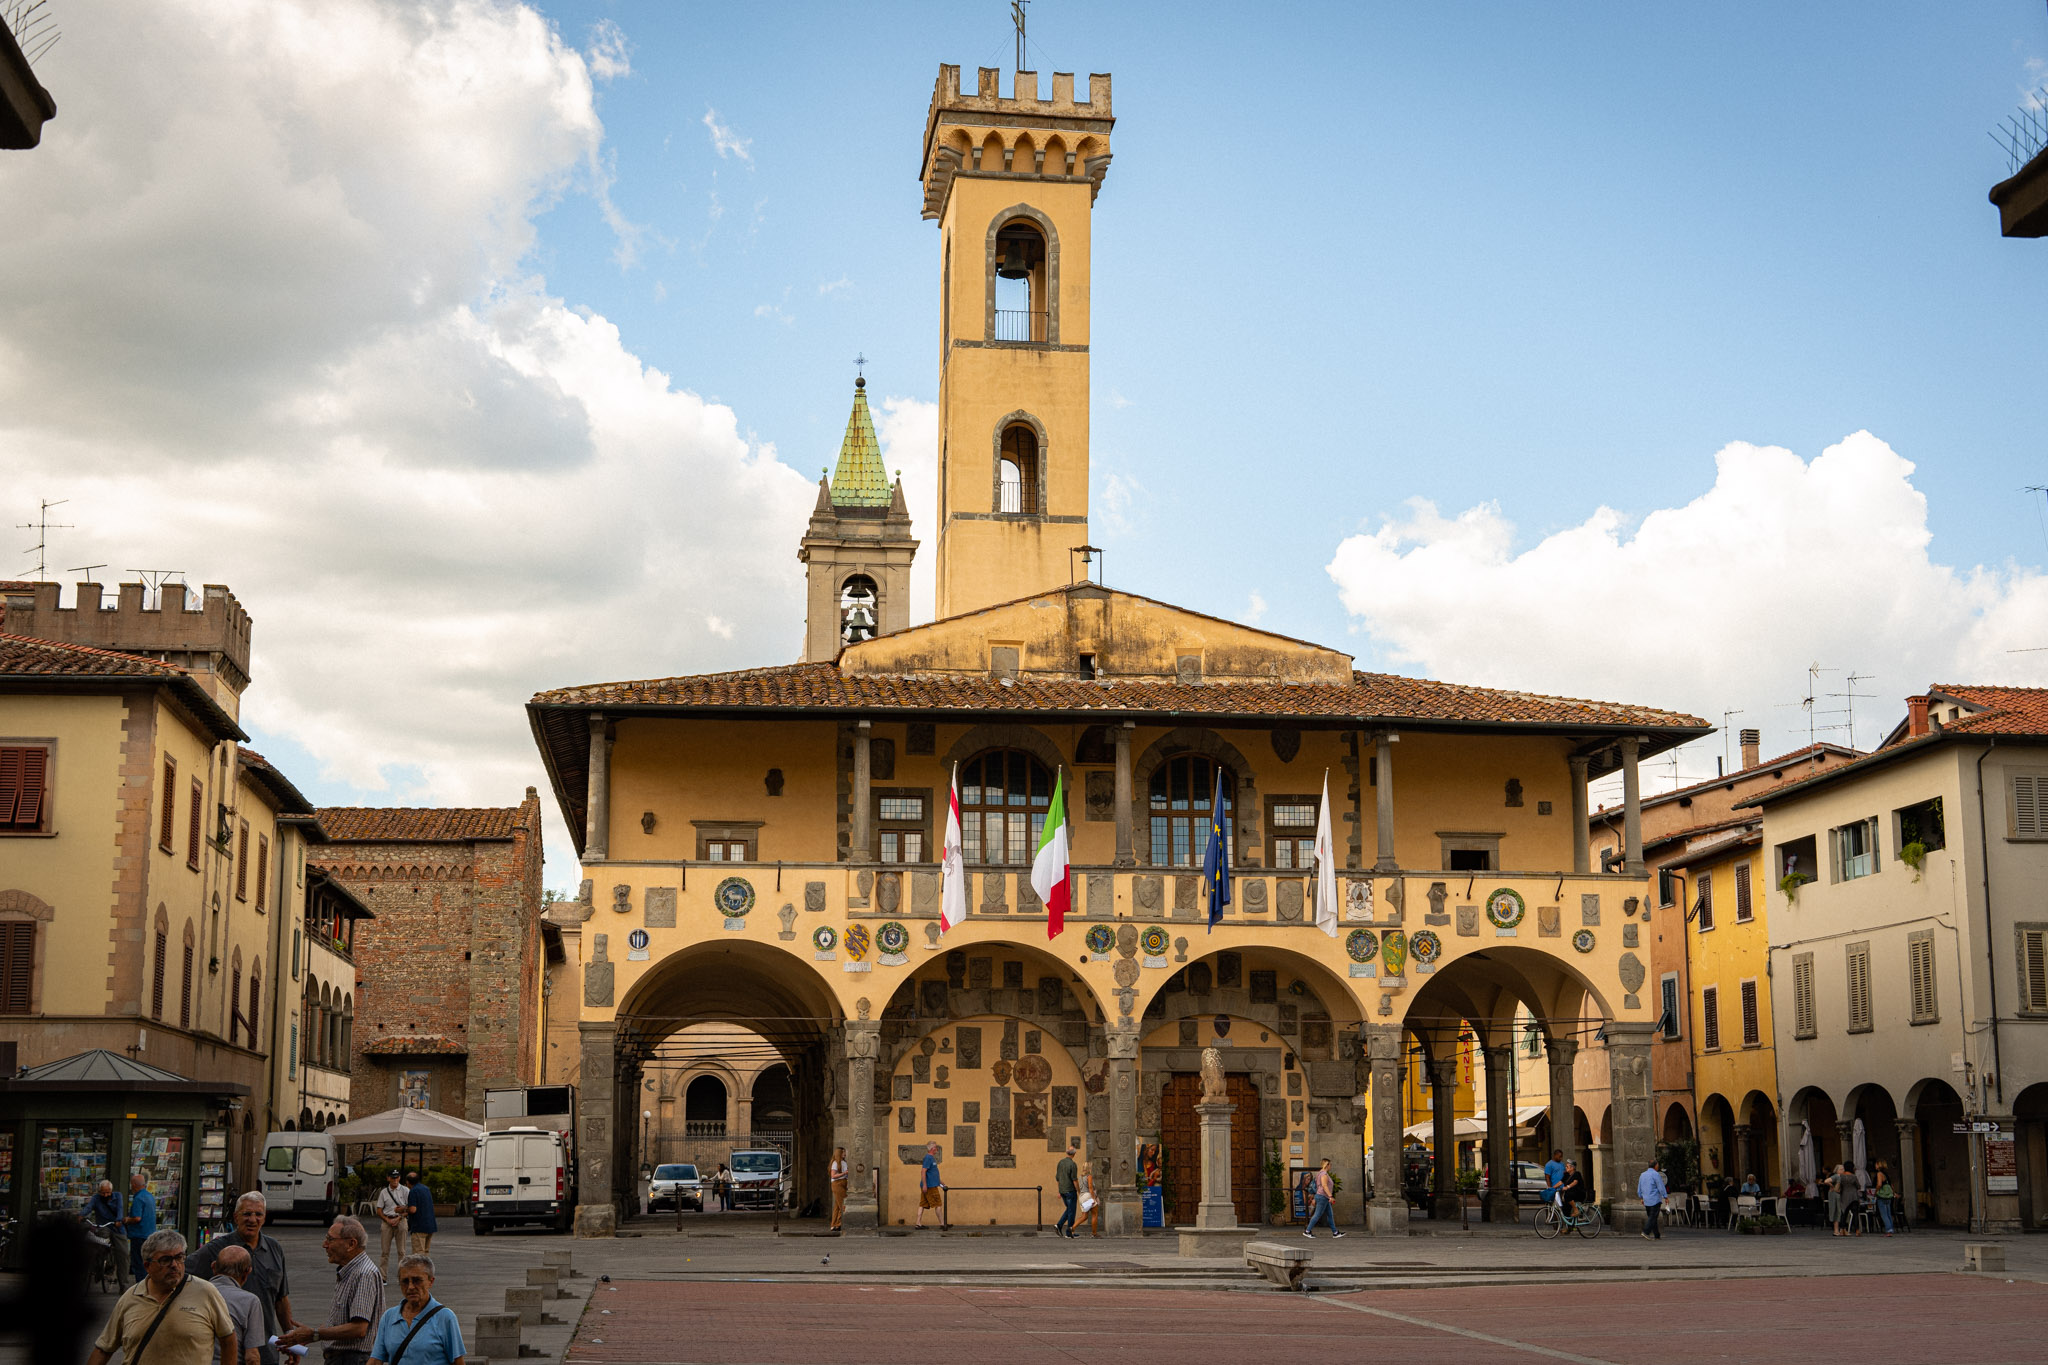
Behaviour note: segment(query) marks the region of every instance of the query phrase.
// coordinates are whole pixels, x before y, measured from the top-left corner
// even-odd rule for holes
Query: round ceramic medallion
[[[849,927],[844,936],[844,944],[849,959],[856,962],[866,960],[870,945],[870,932],[864,924],[854,924]]]
[[[1127,957],[1118,957],[1113,964],[1113,979],[1119,987],[1128,988],[1134,986],[1139,978],[1140,968],[1135,958]]]
[[[1145,955],[1155,957],[1164,955],[1170,945],[1170,936],[1164,928],[1156,925],[1143,929],[1140,939],[1141,950]]]
[[[814,931],[812,938],[815,949],[822,952],[829,952],[836,948],[838,940],[837,932],[830,925],[821,925]]]
[[[1420,930],[1409,936],[1409,952],[1417,962],[1426,965],[1435,963],[1442,954],[1442,941],[1435,932],[1428,930]]]
[[[1051,1067],[1044,1055],[1026,1054],[1014,1062],[1013,1073],[1016,1084],[1023,1092],[1035,1094],[1044,1091],[1051,1082]]]
[[[1367,963],[1374,959],[1378,951],[1377,937],[1371,930],[1359,928],[1351,931],[1347,936],[1345,945],[1347,953],[1351,960],[1358,963]]]
[[[1097,924],[1088,929],[1085,941],[1089,952],[1098,955],[1106,955],[1113,950],[1115,942],[1113,930],[1107,924]]]
[[[1582,928],[1573,935],[1572,942],[1574,948],[1581,953],[1589,953],[1593,951],[1596,945],[1595,936],[1591,930]]]
[[[1513,929],[1521,922],[1526,913],[1525,904],[1520,894],[1511,888],[1501,888],[1490,894],[1485,904],[1487,918],[1498,929]]]
[[[990,1070],[993,1079],[998,1086],[1008,1085],[1011,1078],[1013,1063],[1005,1059],[999,1059],[992,1064]]]
[[[884,954],[900,954],[906,951],[909,945],[909,935],[906,928],[899,922],[890,921],[883,924],[876,930],[874,940],[877,950]]]
[[[744,877],[732,876],[722,880],[714,890],[713,901],[723,916],[730,918],[741,918],[748,914],[755,904],[755,892],[750,883]]]

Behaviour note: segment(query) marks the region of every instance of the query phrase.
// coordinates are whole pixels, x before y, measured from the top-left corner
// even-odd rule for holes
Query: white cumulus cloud
[[[793,555],[810,502],[805,480],[743,434],[736,416],[641,362],[611,323],[556,296],[529,263],[539,214],[567,194],[604,198],[603,129],[593,105],[592,75],[623,75],[624,41],[603,35],[586,58],[530,8],[476,0],[172,0],[144,7],[77,7],[40,73],[64,98],[39,150],[7,159],[0,219],[0,465],[13,503],[68,497],[57,563],[170,566],[233,588],[256,622],[247,728],[310,754],[291,775],[315,790],[389,803],[510,804],[544,779],[522,707],[534,690],[567,684],[794,660],[801,647],[800,569]],[[549,882],[573,886],[575,871],[551,814]]]
[[[2048,644],[2048,578],[2025,566],[1947,566],[1930,558],[1926,498],[1912,483],[1913,464],[1868,432],[1857,432],[1808,462],[1782,448],[1733,443],[1718,452],[1714,485],[1685,506],[1655,510],[1635,523],[1603,506],[1580,523],[1519,548],[1514,525],[1497,504],[1481,504],[1452,517],[1419,500],[1375,530],[1343,540],[1327,568],[1346,607],[1399,668],[1460,681],[1671,707],[1720,723],[1726,709],[1742,712],[1730,725],[1764,729],[1767,748],[1807,742],[1808,665],[1823,665],[1817,721],[1821,738],[1845,742],[1846,679],[1852,671],[1870,679],[1857,685],[1856,738],[1866,748],[1903,712],[1901,698],[1941,681],[2048,685],[2048,653],[2014,653]]]

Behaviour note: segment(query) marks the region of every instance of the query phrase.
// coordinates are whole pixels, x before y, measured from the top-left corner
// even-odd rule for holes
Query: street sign
[[[2002,1131],[1997,1121],[1974,1121],[1970,1122],[1953,1122],[1952,1132],[1957,1135],[1984,1135],[1997,1137]]]

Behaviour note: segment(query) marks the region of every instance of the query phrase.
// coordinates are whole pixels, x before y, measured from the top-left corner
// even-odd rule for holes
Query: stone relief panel
[[[675,928],[677,923],[677,887],[650,887],[645,891],[643,900],[644,926],[650,928]]]

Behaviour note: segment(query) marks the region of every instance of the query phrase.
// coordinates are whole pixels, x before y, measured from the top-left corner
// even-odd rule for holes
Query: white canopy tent
[[[1483,1140],[1487,1133],[1487,1111],[1480,1111],[1469,1117],[1457,1119],[1454,1125],[1454,1141]],[[1514,1137],[1533,1137],[1533,1121],[1548,1111],[1546,1105],[1517,1107],[1514,1114]],[[1427,1141],[1433,1139],[1435,1126],[1433,1120],[1416,1124],[1404,1129],[1404,1137]]]
[[[425,1109],[396,1108],[328,1128],[326,1133],[337,1142],[369,1144],[390,1143],[433,1147],[474,1146],[486,1132],[482,1126],[456,1117]]]

